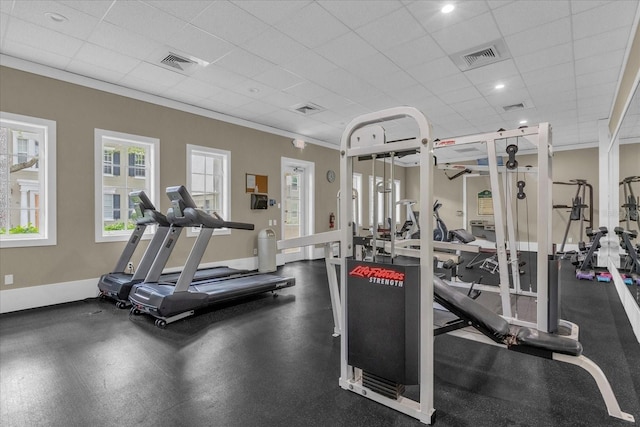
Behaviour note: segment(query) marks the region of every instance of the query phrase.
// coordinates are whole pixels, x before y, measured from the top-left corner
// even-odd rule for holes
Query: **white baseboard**
[[[4,290],[0,290],[0,314],[5,313],[52,305],[82,300],[88,298],[92,298],[98,296],[98,290],[97,286],[99,278],[81,280]],[[252,257],[201,264],[200,268],[207,268],[221,266],[226,266],[237,269],[254,270],[258,269],[258,257]],[[182,267],[164,269],[165,273],[181,271]],[[277,258],[277,265],[281,265],[285,263]]]
[[[4,313],[58,304],[92,298],[98,296],[98,287],[97,289],[98,278],[89,279],[36,286],[5,290],[0,291],[0,313]]]

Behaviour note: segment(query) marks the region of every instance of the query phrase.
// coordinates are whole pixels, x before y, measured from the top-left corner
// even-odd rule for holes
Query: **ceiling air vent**
[[[463,56],[463,58],[469,67],[473,67],[474,64],[478,61],[491,61],[494,59],[499,57],[498,53],[494,46],[475,52],[468,54]]]
[[[523,103],[516,103],[518,104],[514,104],[505,106],[502,107],[505,112],[520,110],[525,108],[525,104]]]
[[[450,59],[456,64],[461,71],[466,71],[501,61],[510,58],[510,56],[506,45],[502,39],[498,39],[479,46],[474,47],[470,49],[450,55]]]
[[[291,109],[296,112],[305,115],[311,115],[325,110],[324,108],[316,104],[310,103],[305,103],[307,104],[302,104],[294,105]]]
[[[192,56],[179,54],[170,51],[164,58],[159,61],[163,67],[185,74],[190,75],[199,67],[208,65],[208,62]]]

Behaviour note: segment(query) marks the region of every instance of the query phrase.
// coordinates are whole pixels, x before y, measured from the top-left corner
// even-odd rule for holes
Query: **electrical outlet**
[[[573,240],[572,237],[568,237],[567,241],[568,243],[572,243]]]
[[[134,271],[134,264],[131,262],[129,262],[127,266],[127,271],[132,274]]]
[[[4,276],[4,284],[7,285],[12,285],[14,282],[14,278],[13,274],[8,274]]]
[[[253,251],[253,255],[257,255],[258,250],[256,249],[258,248],[254,248]]]
[[[274,219],[273,222],[273,226],[276,226],[277,224],[277,220]]]

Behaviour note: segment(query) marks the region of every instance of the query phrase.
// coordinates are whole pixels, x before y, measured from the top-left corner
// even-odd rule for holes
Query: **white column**
[[[598,267],[607,267],[609,258],[618,268],[620,265],[618,239],[613,229],[619,225],[620,204],[619,201],[619,145],[617,141],[611,144],[608,120],[603,119],[598,121],[599,133],[599,225],[608,227],[608,234],[600,240],[601,247],[598,253],[597,264]]]

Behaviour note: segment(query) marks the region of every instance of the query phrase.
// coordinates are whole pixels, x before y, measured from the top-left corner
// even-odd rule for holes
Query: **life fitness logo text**
[[[403,287],[404,283],[405,274],[391,269],[387,269],[379,267],[372,267],[361,265],[357,265],[349,273],[349,275],[355,277],[368,278],[370,283],[386,285],[390,286]]]

